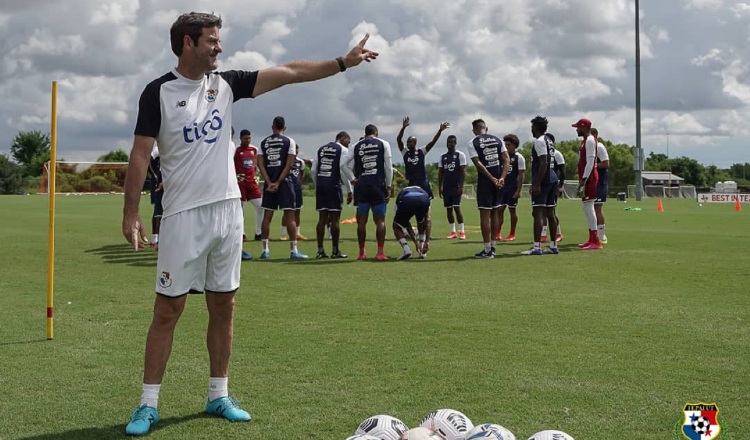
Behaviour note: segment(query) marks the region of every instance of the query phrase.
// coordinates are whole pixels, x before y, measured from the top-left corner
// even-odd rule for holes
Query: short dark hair
[[[545,136],[550,139],[552,143],[555,143],[555,136],[551,133],[545,133]]]
[[[503,141],[506,143],[510,143],[514,144],[516,148],[520,145],[520,141],[517,135],[513,134],[508,134],[503,137]]]
[[[455,135],[449,135],[447,138],[447,140],[456,139],[457,139]]]
[[[485,121],[482,119],[480,118],[473,121],[472,122],[472,128],[477,130],[480,125],[486,125]]]
[[[350,135],[345,131],[342,131],[338,133],[335,138],[336,141],[339,141],[345,138],[349,138],[351,139]]]
[[[365,134],[366,136],[375,135],[378,133],[378,130],[376,126],[372,124],[368,124],[365,128]]]
[[[283,130],[286,126],[284,117],[280,116],[276,116],[273,120],[273,128],[277,129],[278,130]]]
[[[247,135],[251,135],[251,134],[250,130],[246,129],[242,129],[240,132],[240,137],[246,136]]]
[[[539,132],[543,133],[547,131],[548,126],[548,122],[547,118],[540,115],[537,115],[536,117],[531,120],[532,127],[538,128]]]
[[[183,49],[183,36],[188,35],[197,46],[200,37],[204,28],[217,27],[222,28],[222,19],[214,14],[194,12],[190,12],[179,16],[170,29],[170,35],[171,49],[176,56],[181,56]]]
[[[598,137],[599,133],[597,128],[591,128],[591,134],[597,137]]]

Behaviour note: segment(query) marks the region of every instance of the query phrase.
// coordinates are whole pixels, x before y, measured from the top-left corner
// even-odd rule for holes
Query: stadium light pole
[[[643,153],[641,141],[641,83],[640,66],[641,62],[640,57],[640,34],[639,11],[639,0],[635,0],[635,54],[636,70],[635,74],[636,86],[636,142],[635,161],[634,165],[636,182],[636,201],[641,201],[643,196],[643,186],[642,173]]]

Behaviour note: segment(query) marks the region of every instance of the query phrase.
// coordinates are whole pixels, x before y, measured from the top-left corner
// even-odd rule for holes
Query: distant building
[[[657,185],[668,186],[680,186],[684,185],[685,179],[666,171],[642,171],[643,186],[653,186]]]

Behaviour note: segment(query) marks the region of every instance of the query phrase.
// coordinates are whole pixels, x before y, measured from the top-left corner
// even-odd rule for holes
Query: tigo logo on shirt
[[[204,143],[211,144],[217,141],[218,135],[218,131],[223,127],[223,121],[217,108],[212,111],[212,118],[200,124],[198,122],[194,122],[191,126],[184,126],[183,129],[184,141],[189,144],[200,140],[205,137]]]

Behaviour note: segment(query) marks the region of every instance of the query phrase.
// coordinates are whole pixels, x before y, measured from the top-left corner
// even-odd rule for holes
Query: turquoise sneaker
[[[306,255],[299,252],[292,252],[294,251],[290,252],[290,259],[293,260],[300,260],[306,259],[310,258]]]
[[[270,253],[271,252],[263,250],[260,256],[261,261],[262,260],[266,260],[270,259]]]
[[[130,420],[125,429],[126,435],[139,436],[147,434],[151,426],[156,424],[159,420],[158,412],[155,408],[147,406],[143,403],[139,408],[135,409],[131,415]]]
[[[250,421],[252,416],[246,411],[241,409],[237,400],[232,397],[226,396],[228,397],[222,397],[212,401],[208,401],[206,405],[206,414],[222,417],[233,422]]]

